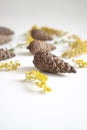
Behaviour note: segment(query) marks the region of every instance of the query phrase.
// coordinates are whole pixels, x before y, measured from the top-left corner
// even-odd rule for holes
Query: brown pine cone
[[[56,74],[61,73],[76,73],[76,72],[75,68],[64,61],[60,59],[56,56],[48,52],[45,52],[42,51],[38,52],[35,54],[33,62],[36,68],[37,68],[41,71],[52,73]]]
[[[14,34],[14,32],[8,28],[6,27],[2,27],[1,25],[0,30],[0,34],[4,35],[8,35],[6,36]]]
[[[42,50],[43,51],[50,51],[56,49],[56,47],[54,45],[46,43],[46,42],[38,40],[34,40],[34,42],[33,40],[27,48],[28,49],[29,49],[32,54],[38,53],[37,52]]]
[[[39,29],[35,29],[31,31],[31,36],[35,39],[43,41],[49,40],[53,40],[53,37],[44,31]]]
[[[0,44],[4,44],[9,42],[13,39],[11,37],[4,35],[0,35]]]
[[[11,58],[15,56],[15,52],[14,54],[12,51],[5,49],[0,48],[0,60],[3,60]]]

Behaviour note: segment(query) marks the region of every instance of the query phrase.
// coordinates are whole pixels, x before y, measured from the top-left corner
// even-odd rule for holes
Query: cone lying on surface
[[[28,49],[29,49],[32,54],[36,54],[37,52],[42,50],[43,51],[50,51],[56,49],[56,47],[54,45],[46,43],[46,42],[38,40],[34,40],[34,42],[33,40],[27,48]]]
[[[52,73],[56,74],[61,73],[76,73],[76,71],[73,66],[70,65],[64,61],[60,59],[56,56],[48,52],[44,52],[40,51],[41,52],[38,52],[35,54],[33,62],[36,68],[37,68],[41,71]]]
[[[0,34],[4,35],[8,35],[6,36],[14,34],[14,32],[8,28],[6,27],[0,27]]]
[[[14,57],[15,55],[16,54],[11,51],[6,49],[4,49],[0,48],[0,60],[3,60]]]
[[[31,36],[35,39],[43,41],[49,40],[53,40],[53,37],[49,34],[42,30],[38,29],[35,29],[31,31]]]
[[[4,44],[9,42],[13,39],[11,37],[4,35],[0,35],[0,44]]]

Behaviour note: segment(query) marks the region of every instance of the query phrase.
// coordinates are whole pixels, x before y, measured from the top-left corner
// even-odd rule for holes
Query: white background
[[[16,50],[17,57],[13,58],[14,61],[16,59],[20,61],[21,65],[20,69],[16,71],[12,72],[8,72],[2,71],[0,73],[0,130],[87,130],[87,69],[77,69],[77,74],[55,75],[47,74],[49,78],[48,81],[48,85],[54,90],[50,93],[45,94],[41,91],[31,84],[23,81],[25,78],[25,72],[29,70],[35,69],[32,62],[33,58],[26,49]],[[19,37],[22,33],[26,32],[33,24],[42,25],[48,25],[52,27],[55,27],[60,29],[67,30],[71,33],[75,33],[81,36],[82,38],[87,39],[87,1],[85,0],[47,0],[42,1],[40,0],[24,0],[20,1],[16,0],[0,0],[0,26],[7,26],[13,29],[16,33],[13,40],[12,45],[14,45],[21,41],[21,37]],[[56,49],[56,56],[60,53],[58,53]],[[86,56],[85,59],[87,60]]]

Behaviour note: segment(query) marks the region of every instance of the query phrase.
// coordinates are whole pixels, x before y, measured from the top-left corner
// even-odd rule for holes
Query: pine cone
[[[0,27],[0,34],[5,35],[10,35],[14,34],[14,32],[8,28],[6,27]]]
[[[4,44],[9,42],[13,39],[11,37],[4,35],[0,35],[0,44]]]
[[[6,49],[7,50],[0,48],[0,60],[3,60],[14,57],[15,55],[16,54],[11,51]]]
[[[27,48],[28,49],[29,49],[32,54],[34,54],[41,50],[46,51],[50,51],[56,49],[56,47],[54,45],[46,43],[46,42],[38,40],[34,40],[34,42],[33,40]]]
[[[36,68],[37,68],[41,71],[52,73],[56,74],[61,73],[76,73],[76,71],[73,66],[71,66],[67,63],[64,61],[60,59],[56,56],[48,52],[44,52],[40,51],[41,52],[38,52],[35,54],[33,62]]]
[[[43,41],[49,40],[53,40],[53,37],[44,31],[39,29],[35,29],[31,31],[31,36],[35,39]]]

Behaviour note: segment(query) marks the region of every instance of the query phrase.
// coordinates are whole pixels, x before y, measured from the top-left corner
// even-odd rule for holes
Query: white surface
[[[49,78],[48,81],[48,85],[54,90],[50,93],[43,93],[34,86],[30,84],[23,81],[25,77],[25,72],[34,68],[32,62],[33,56],[29,55],[28,51],[23,48],[21,50],[17,50],[16,53],[17,57],[13,58],[12,60],[16,59],[20,61],[21,65],[20,69],[16,71],[12,72],[8,72],[2,71],[0,73],[0,124],[0,130],[87,130],[87,73],[87,69],[78,69],[76,74],[67,74],[63,76],[47,74]],[[57,27],[61,29],[67,30],[71,33],[75,33],[81,36],[82,38],[87,39],[87,15],[86,0],[72,0],[74,1],[69,0],[65,0],[38,1],[40,0],[34,1],[27,0],[18,2],[17,0],[14,1],[10,0],[0,0],[0,25],[11,27],[15,30],[16,34],[12,44],[14,45],[21,41],[20,35],[30,28],[32,24],[44,25],[48,25],[53,27]],[[55,55],[58,55],[57,50]]]

